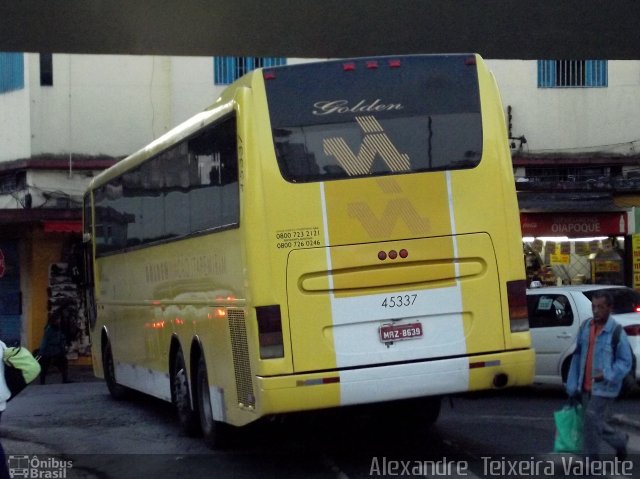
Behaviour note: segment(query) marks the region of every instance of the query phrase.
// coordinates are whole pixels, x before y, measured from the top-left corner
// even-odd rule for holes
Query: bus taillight
[[[284,356],[281,314],[279,305],[264,306],[256,307],[256,314],[258,326],[260,353],[261,359],[279,358]]]
[[[516,332],[527,331],[529,328],[527,304],[526,291],[526,280],[507,281],[507,292],[509,308],[510,324],[510,328],[511,332]]]

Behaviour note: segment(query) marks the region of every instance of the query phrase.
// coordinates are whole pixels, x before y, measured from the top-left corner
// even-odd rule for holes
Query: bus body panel
[[[169,346],[173,335],[178,337],[187,362],[193,338],[198,337],[206,344],[217,344],[216,348],[207,351],[211,358],[209,370],[213,384],[235,385],[233,375],[225,365],[231,362],[230,343],[227,322],[227,307],[244,305],[239,230],[231,230],[207,237],[207,242],[195,238],[138,250],[125,255],[113,254],[97,261],[101,287],[98,297],[100,320],[109,325],[109,336],[116,365],[118,383],[166,399],[170,399],[169,378]]]
[[[484,390],[494,388],[495,374],[509,374],[509,386],[521,386],[531,384],[533,377],[531,371],[535,353],[529,349],[479,355],[470,363],[468,358],[448,359],[421,362],[384,365],[331,372],[297,374],[292,376],[258,377],[258,389],[261,397],[260,414],[274,414],[302,410],[309,410],[370,403],[459,392]]]
[[[493,250],[490,238],[485,234],[455,236],[458,249],[466,251],[466,256],[453,256],[454,237],[448,236],[423,239],[332,247],[290,251],[287,271],[291,336],[295,371],[307,371],[433,358],[464,356],[490,350],[504,349],[504,337],[501,323],[495,320],[501,316],[495,258],[488,256]],[[378,328],[388,323],[399,324],[420,324],[422,336],[408,340],[384,341]],[[407,250],[407,258],[379,260],[379,252]],[[466,283],[476,294],[463,304],[461,288]],[[466,343],[477,337],[472,343],[483,346],[474,350]]]
[[[104,330],[112,344],[118,383],[171,401],[170,370],[172,343],[182,349],[192,387],[198,354],[206,361],[214,419],[236,425],[247,424],[263,415],[494,388],[497,375],[506,375],[505,387],[532,383],[534,358],[528,331],[511,332],[506,283],[524,278],[516,198],[502,110],[495,83],[480,57],[443,58],[442,62],[465,61],[457,67],[463,76],[477,67],[477,81],[482,123],[473,133],[471,143],[477,146],[480,133],[482,156],[472,168],[466,160],[429,171],[424,166],[400,175],[409,155],[392,139],[399,135],[410,143],[412,120],[395,126],[375,120],[378,109],[392,121],[400,105],[374,96],[360,102],[349,97],[349,108],[368,111],[356,115],[357,125],[343,138],[340,128],[324,144],[324,154],[337,158],[345,168],[391,168],[391,174],[369,174],[299,181],[280,168],[275,137],[287,135],[273,129],[264,72],[256,70],[228,88],[214,106],[92,181],[93,193],[168,148],[184,143],[232,114],[236,122],[239,221],[229,229],[214,230],[96,257],[94,262],[98,319],[92,330],[94,369],[101,376],[101,335]],[[277,307],[281,316],[282,354],[278,357],[262,358],[259,307]],[[463,113],[459,120],[435,119],[435,133],[453,124],[460,133],[474,122]],[[322,116],[330,109],[347,110],[343,103],[330,95],[315,104]],[[393,326],[411,326],[410,338],[396,338]],[[428,79],[438,89],[443,83],[439,66]],[[453,98],[457,115],[468,100]],[[447,104],[436,99],[437,116]],[[346,66],[330,75],[351,73]],[[451,155],[467,154],[455,145]],[[359,96],[356,81],[348,91]],[[323,81],[312,86],[322,95]],[[204,188],[199,201],[207,206]],[[398,62],[410,68],[413,59]]]

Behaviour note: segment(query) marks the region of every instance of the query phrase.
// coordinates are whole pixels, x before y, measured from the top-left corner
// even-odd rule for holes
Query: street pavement
[[[55,449],[43,442],[37,442],[30,436],[14,429],[9,430],[0,426],[0,436],[3,449],[4,447],[6,458],[15,455],[22,454],[27,450],[31,456],[54,456],[59,457],[65,455],[60,451]],[[91,365],[70,365],[69,370],[69,377],[72,382],[86,382],[103,381],[94,376]],[[55,368],[51,368],[54,370],[46,377],[46,384],[57,384],[61,383],[61,376]],[[67,477],[96,477],[83,471],[73,471],[72,475]],[[27,387],[29,388],[42,387],[39,383],[39,377]],[[7,407],[11,408],[11,401]]]
[[[23,431],[3,424],[1,428],[0,438],[7,458],[15,457],[29,450],[29,456],[66,458],[64,451],[55,449],[54,442],[49,438],[41,442],[37,441],[29,431]],[[630,414],[614,414],[611,421],[630,433],[629,452],[632,455],[640,454],[640,418]],[[91,366],[83,365],[77,365],[70,368],[70,379],[74,382],[102,382],[102,380],[94,377]],[[68,470],[67,477],[74,478],[91,479],[99,477],[88,470],[78,468]],[[47,384],[57,384],[61,383],[60,375],[55,371],[47,379]],[[42,388],[38,379],[27,387],[31,388]],[[549,460],[550,454],[544,454],[545,458]],[[11,402],[7,407],[11,408]]]

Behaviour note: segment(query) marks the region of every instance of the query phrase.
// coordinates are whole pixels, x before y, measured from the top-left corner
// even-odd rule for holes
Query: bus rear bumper
[[[263,415],[396,400],[400,399],[458,393],[532,384],[535,364],[534,349],[524,349],[476,356],[378,366],[273,377],[258,377],[259,398],[259,414]]]

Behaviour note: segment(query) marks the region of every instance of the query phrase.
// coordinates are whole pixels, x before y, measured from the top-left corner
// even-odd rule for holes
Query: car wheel
[[[566,385],[568,377],[569,371],[571,365],[572,355],[571,355],[565,359],[561,367],[561,373],[562,381],[563,385]]]
[[[190,391],[183,353],[182,350],[178,350],[175,356],[172,371],[172,396],[177,412],[180,425],[184,432],[190,436],[196,435],[199,431],[199,419],[196,411],[192,408]]]

